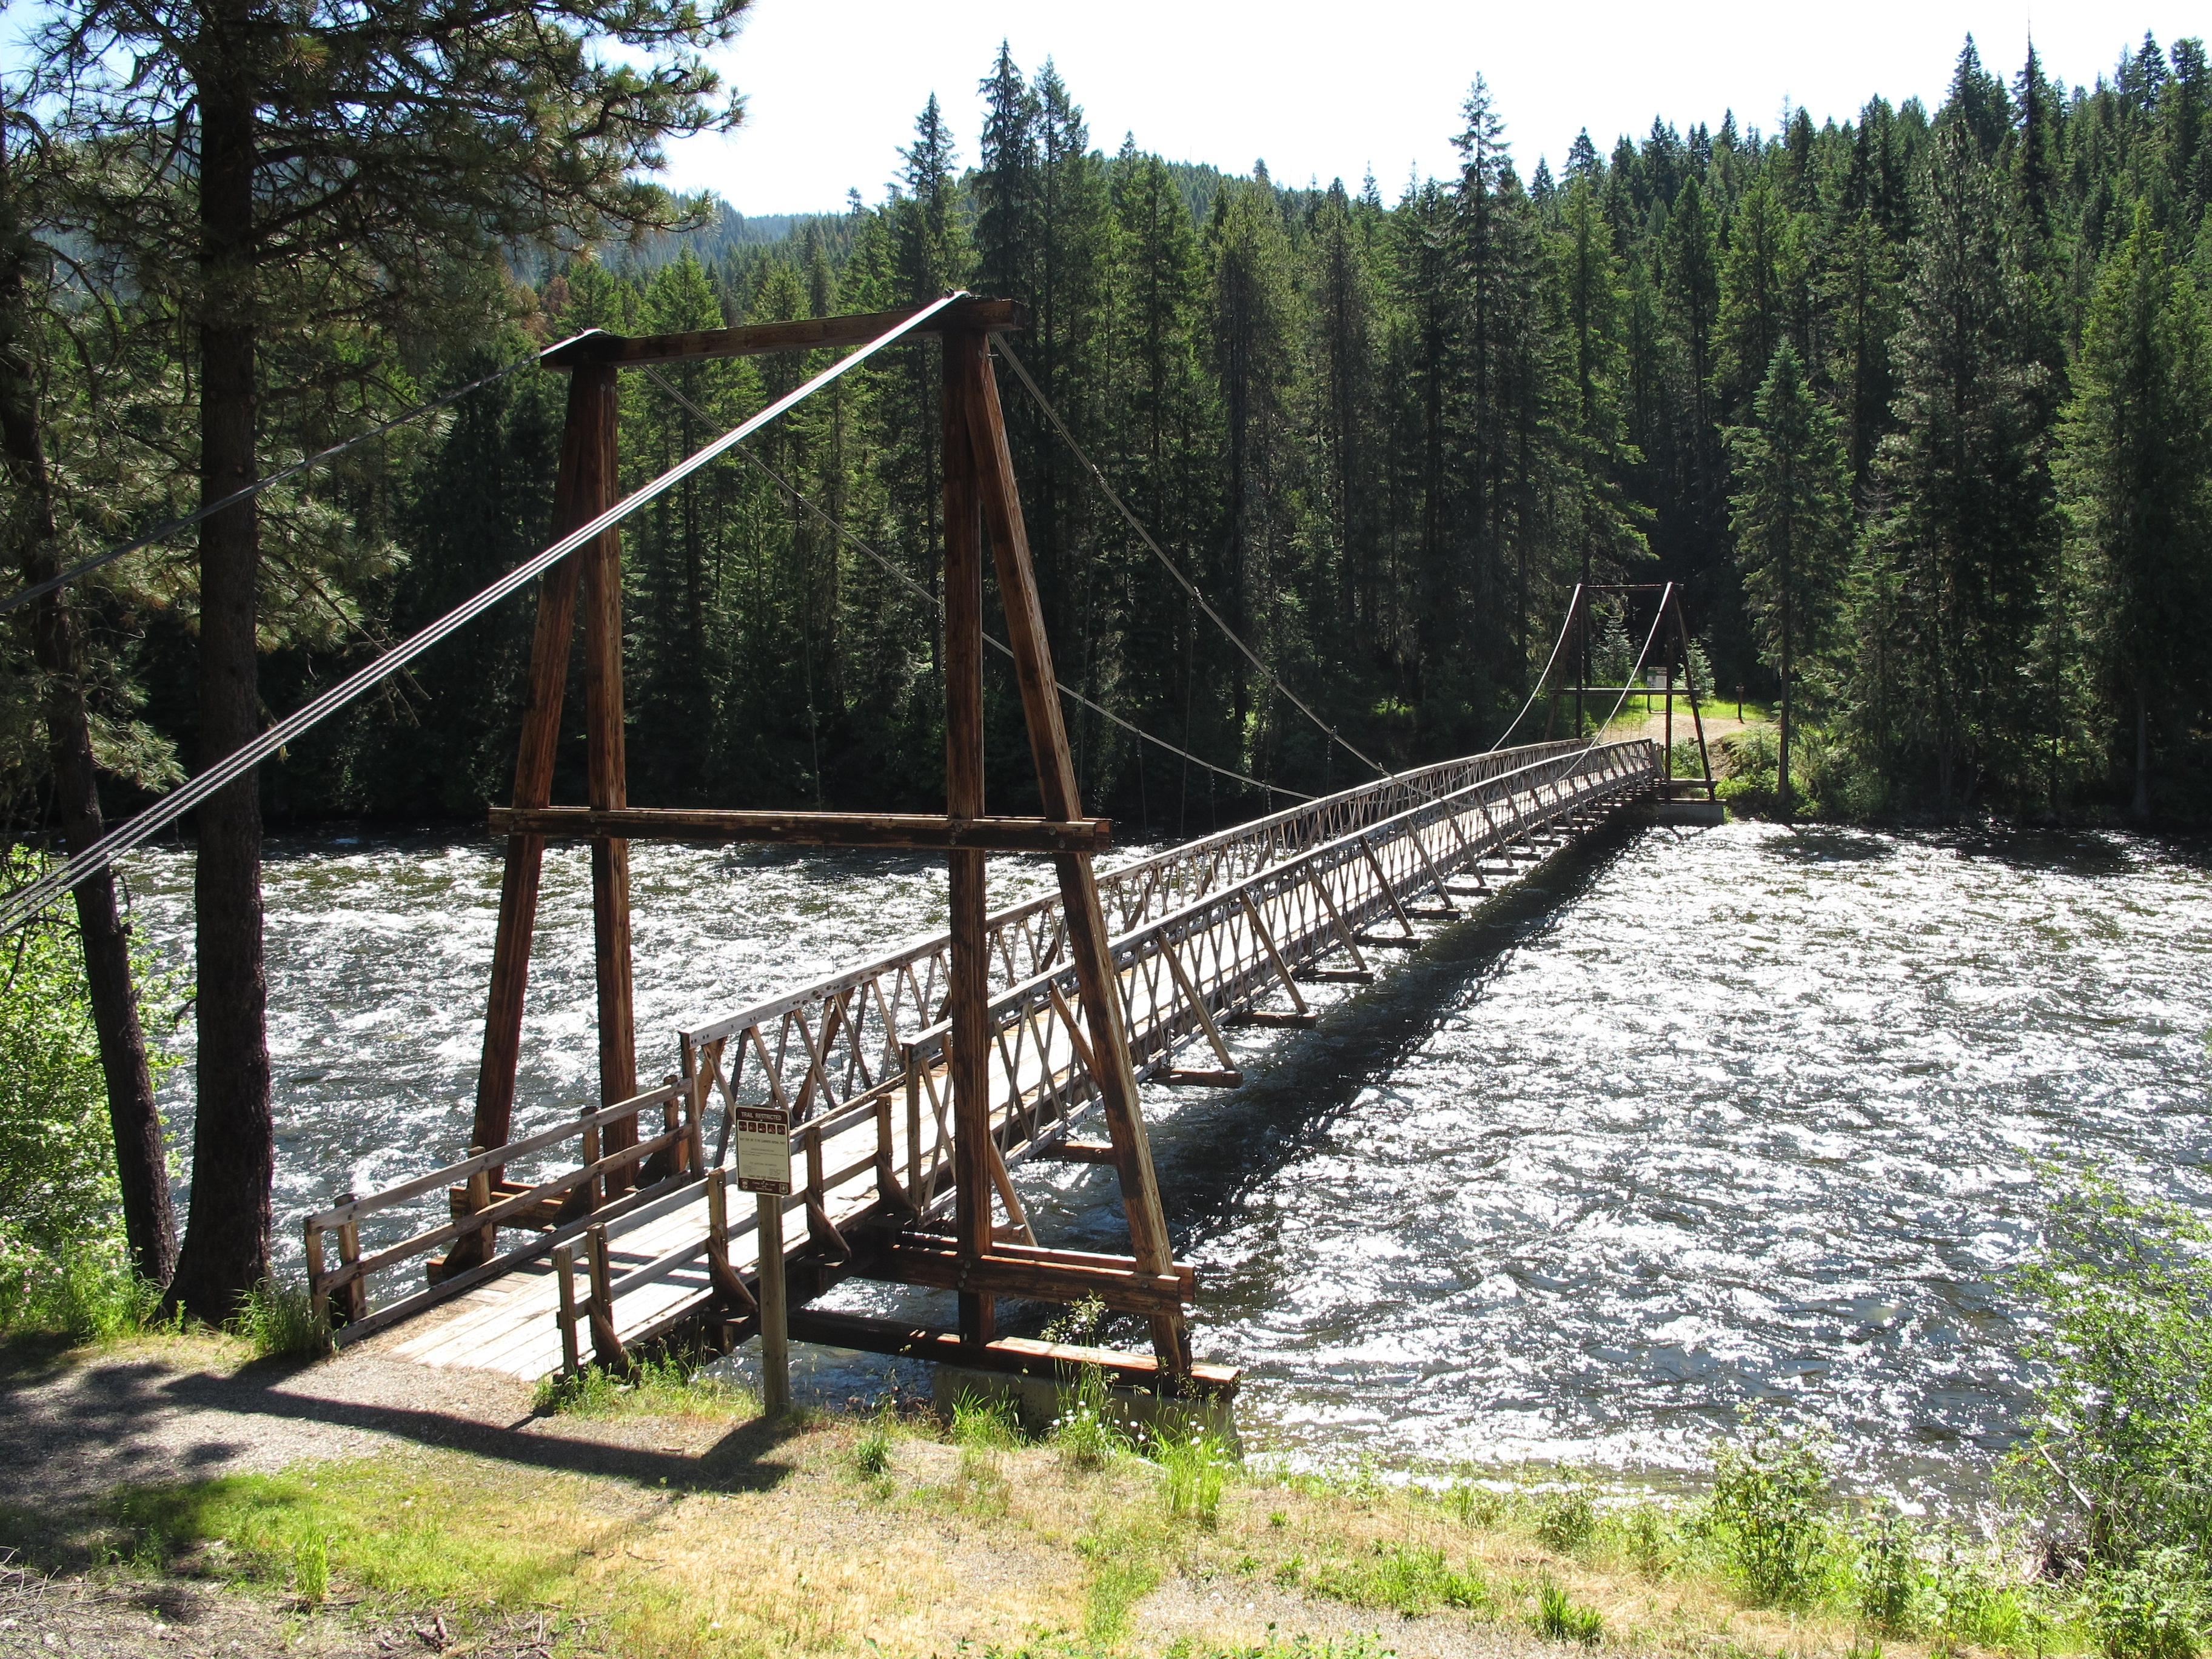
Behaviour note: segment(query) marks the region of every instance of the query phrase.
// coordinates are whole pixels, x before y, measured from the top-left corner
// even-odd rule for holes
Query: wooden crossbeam
[[[1016,1338],[1000,1338],[986,1344],[964,1343],[956,1332],[890,1319],[811,1309],[793,1310],[789,1317],[791,1334],[800,1340],[1008,1374],[1062,1378],[1084,1367],[1096,1367],[1118,1385],[1153,1388],[1165,1381],[1157,1357],[1129,1352]],[[1224,1399],[1234,1396],[1243,1374],[1236,1368],[1199,1363],[1188,1366],[1184,1386],[1199,1395]]]
[[[1017,1245],[994,1243],[988,1252],[967,1255],[957,1250],[901,1240],[855,1259],[854,1269],[862,1276],[884,1281],[991,1296],[1013,1296],[1069,1304],[1094,1296],[1111,1310],[1150,1315],[1176,1313],[1194,1299],[1194,1280],[1188,1266],[1167,1273],[1146,1273],[1133,1261],[1060,1251],[1026,1250]]]
[[[632,365],[862,345],[884,334],[918,307],[894,311],[749,325],[733,328],[631,337],[593,330],[547,354],[545,365],[560,370],[584,364]],[[1015,301],[975,298],[950,305],[901,337],[906,341],[946,335],[1018,331],[1026,325],[1026,312]]]
[[[549,807],[491,809],[488,817],[492,836],[530,835],[549,840],[580,840],[606,837],[715,843],[739,842],[1040,853],[1096,852],[1111,848],[1110,818],[1062,820],[1015,817],[954,817],[939,814],[799,812],[710,809]]]

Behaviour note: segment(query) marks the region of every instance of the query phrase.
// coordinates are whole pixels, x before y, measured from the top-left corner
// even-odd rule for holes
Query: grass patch
[[[1132,1449],[1132,1439],[1113,1413],[1111,1394],[1103,1370],[1093,1364],[1080,1367],[1072,1382],[1060,1390],[1059,1411],[1047,1437],[1067,1468],[1093,1473],[1107,1468]]]
[[[231,1326],[261,1358],[318,1358],[332,1352],[331,1336],[327,1321],[316,1311],[305,1284],[265,1279],[242,1297]]]
[[[568,1415],[592,1420],[654,1416],[698,1421],[720,1421],[758,1415],[759,1401],[756,1393],[721,1376],[709,1374],[695,1356],[674,1354],[641,1359],[626,1374],[617,1374],[593,1363],[573,1376],[555,1373],[540,1379],[532,1395],[533,1411],[540,1416]]]
[[[2159,1564],[2064,1586],[2030,1581],[2002,1547],[1886,1513],[1853,1517],[1827,1491],[1825,1465],[1790,1436],[1747,1438],[1711,1494],[1697,1500],[1631,1502],[1589,1477],[1481,1480],[1472,1469],[1437,1490],[1387,1481],[1372,1468],[1292,1475],[1243,1469],[1200,1433],[1087,1467],[1057,1437],[1024,1443],[1004,1401],[969,1398],[933,1431],[891,1413],[735,1427],[703,1454],[672,1458],[648,1429],[626,1425],[604,1438],[608,1474],[568,1474],[574,1455],[532,1452],[537,1436],[586,1440],[593,1418],[650,1419],[658,1401],[675,1423],[702,1410],[696,1376],[672,1361],[654,1377],[579,1379],[571,1430],[543,1424],[501,1456],[422,1451],[131,1492],[103,1514],[91,1546],[149,1570],[209,1573],[259,1586],[303,1615],[335,1618],[358,1603],[441,1610],[457,1644],[523,1613],[547,1614],[551,1647],[647,1656],[1176,1653],[1186,1658],[1370,1651],[1324,1642],[1348,1617],[1410,1620],[1482,1628],[1501,1643],[1546,1640],[1683,1656],[1929,1659],[2095,1652],[2109,1659],[2192,1659],[2201,1650],[2203,1601]],[[21,1516],[0,1522],[0,1545],[33,1526]],[[1778,1561],[1788,1573],[1754,1583],[1754,1565]]]
[[[1221,1497],[1235,1462],[1218,1439],[1209,1432],[1201,1432],[1169,1442],[1155,1454],[1160,1471],[1163,1496],[1170,1520],[1188,1520],[1210,1530],[1218,1525]]]
[[[566,1603],[575,1600],[577,1571],[601,1531],[573,1479],[547,1480],[533,1500],[515,1478],[487,1483],[480,1461],[440,1456],[422,1466],[387,1459],[353,1460],[282,1475],[247,1475],[126,1492],[112,1508],[114,1552],[140,1568],[167,1571],[186,1562],[198,1571],[289,1592],[306,1603],[320,1603],[337,1574],[353,1589],[464,1608]]]
[[[1555,1641],[1573,1641],[1594,1646],[1602,1637],[1604,1620],[1595,1609],[1574,1604],[1565,1589],[1554,1583],[1546,1581],[1540,1589],[1537,1611],[1531,1624],[1539,1634]]]
[[[1478,1613],[1492,1612],[1494,1600],[1482,1576],[1471,1568],[1453,1568],[1441,1548],[1378,1542],[1368,1556],[1324,1565],[1304,1581],[1315,1593],[1358,1607],[1389,1609],[1410,1618],[1445,1606]]]

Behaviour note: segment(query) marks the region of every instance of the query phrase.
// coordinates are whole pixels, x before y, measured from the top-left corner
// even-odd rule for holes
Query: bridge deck
[[[1376,939],[1414,939],[1413,917],[1448,918],[1456,898],[1510,881],[1532,863],[1531,836],[1573,838],[1628,801],[1661,793],[1664,756],[1641,739],[1607,744],[1549,744],[1451,762],[1261,819],[1099,878],[1139,1074],[1176,1080],[1177,1053],[1202,1044],[1208,1065],[1191,1078],[1234,1080],[1221,1023],[1287,997],[1293,1017],[1305,1005],[1295,981],[1312,975],[1364,978]],[[772,1102],[791,1111],[794,1193],[787,1202],[787,1254],[836,1276],[871,1230],[941,1212],[951,1202],[950,1107],[942,1020],[948,943],[939,937],[683,1034],[685,1093],[700,1115],[738,1106]],[[993,916],[990,1086],[994,1142],[1006,1166],[1066,1146],[1097,1101],[1085,1061],[1088,1041],[1054,895]],[[428,1365],[483,1367],[533,1379],[562,1365],[558,1282],[546,1244],[535,1255],[405,1318],[388,1351]],[[672,1178],[606,1222],[618,1334],[629,1342],[658,1334],[716,1304],[708,1264],[706,1185],[693,1173]],[[757,1224],[750,1203],[732,1205],[726,1235],[728,1261],[750,1288],[757,1277]],[[1021,1240],[1026,1229],[1007,1180],[1008,1236]]]

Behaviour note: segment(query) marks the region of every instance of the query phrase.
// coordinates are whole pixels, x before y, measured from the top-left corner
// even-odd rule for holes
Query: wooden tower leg
[[[532,942],[537,913],[544,841],[539,835],[513,835],[507,840],[471,1144],[495,1147],[509,1140]],[[578,588],[580,555],[564,560],[546,574],[540,588],[513,800],[518,809],[549,805]],[[612,370],[586,368],[573,371],[554,499],[553,535],[566,534],[602,510],[603,404],[611,399]],[[448,1272],[475,1265],[482,1254],[477,1235],[458,1240],[447,1260]]]
[[[1701,698],[1691,664],[1690,641],[1676,585],[1668,583],[1664,600],[1673,611],[1683,667],[1686,690],[1698,748],[1707,800],[1717,799],[1710,758],[1702,723]]]
[[[960,366],[966,337],[947,335],[945,343],[943,398],[947,811],[956,819],[979,817],[984,812],[981,632],[981,549],[976,469],[963,418]],[[953,1097],[957,1242],[961,1258],[972,1261],[988,1252],[993,1236],[988,1073],[988,959],[985,854],[976,850],[950,852],[949,1068]],[[963,1340],[983,1343],[995,1336],[995,1304],[988,1294],[961,1291],[957,1322]]]
[[[978,483],[1046,816],[1066,820],[1083,814],[1059,699],[1000,404],[985,337],[947,335],[945,343],[950,410],[956,373]],[[1090,854],[1073,854],[1054,856],[1073,960],[1091,1036],[1091,1045],[1136,1260],[1150,1273],[1172,1273],[1171,1247],[1129,1054],[1122,1004]],[[1187,1374],[1191,1358],[1186,1322],[1178,1310],[1152,1318],[1154,1347],[1164,1370],[1178,1377]]]
[[[590,806],[600,810],[627,806],[623,672],[623,592],[619,536],[611,529],[581,551],[585,637],[587,790]],[[638,1093],[636,1079],[628,842],[602,836],[592,840],[592,890],[601,1104],[609,1106]],[[603,365],[604,389],[598,401],[597,495],[592,511],[602,511],[617,498],[617,371]],[[639,1127],[634,1118],[611,1122],[606,1127],[605,1147],[611,1152],[636,1144]],[[615,1194],[633,1185],[635,1170],[611,1172],[607,1189]]]

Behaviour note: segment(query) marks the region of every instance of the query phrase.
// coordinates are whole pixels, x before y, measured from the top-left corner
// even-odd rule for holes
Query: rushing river
[[[2094,1159],[2148,1188],[2212,1205],[2212,1122],[2206,1091],[2212,1000],[2212,864],[2201,848],[2105,835],[1945,836],[1734,825],[1706,831],[1619,830],[1566,854],[1361,991],[1334,995],[1318,1029],[1247,1041],[1239,1092],[1146,1091],[1155,1155],[1181,1254],[1201,1266],[1199,1352],[1248,1368],[1247,1436],[1294,1455],[1407,1463],[1536,1457],[1660,1470],[1686,1466],[1752,1402],[1825,1419],[1864,1476],[1908,1487],[1972,1489],[2017,1431],[2029,1380],[2002,1272],[2033,1245],[2045,1162]],[[347,1187],[367,1192],[465,1146],[498,890],[497,850],[480,839],[361,836],[277,842],[267,873],[282,1248],[297,1257],[296,1214]],[[917,857],[641,848],[635,852],[641,1076],[673,1068],[675,1030],[943,923],[943,872]],[[592,1087],[588,854],[550,854],[526,1030],[520,1129],[566,1117]],[[1122,1249],[1111,1173],[1052,1165],[1021,1176],[1041,1237]],[[130,887],[147,935],[188,970],[190,859],[159,851],[134,861]],[[173,1135],[189,1146],[190,1066],[163,1084]],[[1041,870],[994,860],[1001,902],[1035,889]]]

